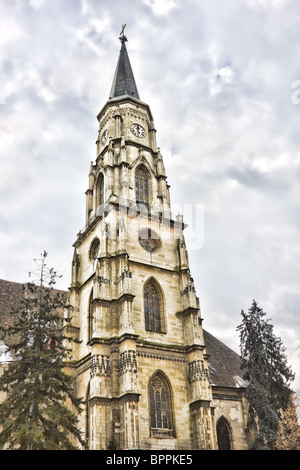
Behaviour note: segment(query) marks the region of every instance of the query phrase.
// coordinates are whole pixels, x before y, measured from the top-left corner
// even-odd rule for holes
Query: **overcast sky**
[[[122,24],[126,23],[127,48],[141,99],[150,105],[157,130],[157,140],[163,156],[169,183],[173,211],[182,213],[190,225],[186,233],[191,268],[200,302],[205,329],[239,352],[239,340],[236,328],[241,322],[240,309],[247,310],[255,298],[267,314],[287,349],[289,361],[298,375],[294,386],[300,388],[300,135],[300,0],[0,0],[0,278],[25,283],[35,258],[45,249],[49,254],[48,263],[64,276],[57,286],[67,290],[70,283],[71,263],[76,235],[85,223],[85,200],[90,162],[95,160],[98,124],[95,117],[108,99],[120,48],[119,35]],[[200,224],[202,208],[204,212],[204,227]]]

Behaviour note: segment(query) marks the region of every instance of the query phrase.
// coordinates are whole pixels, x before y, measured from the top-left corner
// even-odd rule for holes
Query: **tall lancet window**
[[[139,204],[149,205],[150,194],[149,193],[149,185],[150,177],[149,172],[143,167],[145,166],[139,166],[136,171],[135,176],[135,181],[136,199],[136,203]]]
[[[158,287],[154,281],[150,280],[145,286],[144,291],[144,303],[145,325],[145,329],[150,331],[162,332],[162,296],[160,291]]]
[[[88,340],[89,342],[92,338],[94,329],[94,313],[93,294],[93,290],[92,288],[90,295],[88,305]]]
[[[159,372],[150,380],[149,387],[150,417],[151,437],[174,437],[174,432],[172,420],[171,393],[170,387],[166,379]]]
[[[228,422],[227,421],[224,417],[222,417],[218,420],[216,428],[217,432],[218,448],[220,450],[230,450],[232,449],[231,438],[231,433]]]
[[[96,191],[96,211],[100,205],[101,206],[104,202],[104,177],[102,173],[101,173],[98,178],[97,180]]]

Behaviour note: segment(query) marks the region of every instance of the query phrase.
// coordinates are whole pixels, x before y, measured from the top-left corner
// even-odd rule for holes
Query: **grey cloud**
[[[1,5],[4,23],[14,25],[13,31],[4,31],[5,42],[0,67],[0,79],[6,82],[7,96],[6,105],[0,105],[1,137],[0,143],[1,187],[1,276],[11,280],[23,281],[33,259],[45,248],[53,264],[64,276],[61,287],[68,288],[73,244],[77,232],[84,224],[85,199],[90,161],[95,159],[95,142],[97,135],[96,115],[107,100],[120,46],[118,38],[122,23],[127,23],[128,49],[141,98],[151,106],[157,130],[157,140],[163,154],[173,203],[203,203],[205,207],[205,236],[203,249],[190,252],[191,269],[195,280],[205,322],[221,340],[235,337],[241,307],[247,309],[253,298],[273,311],[268,311],[274,322],[292,336],[300,339],[298,315],[300,293],[296,288],[299,278],[299,170],[299,107],[291,102],[292,82],[300,78],[298,55],[300,40],[300,8],[296,0],[279,7],[259,8],[258,3],[233,0],[202,2],[191,0],[176,2],[177,7],[160,16],[155,15],[149,5],[137,0],[46,1],[40,9],[31,7],[30,2],[12,0]]]
[[[247,167],[242,167],[238,168],[232,168],[227,172],[227,176],[237,181],[242,185],[251,188],[260,190],[266,192],[271,190],[272,192],[285,191],[289,190],[289,185],[288,181],[284,181],[280,179],[271,177],[272,175],[264,173],[255,169]]]

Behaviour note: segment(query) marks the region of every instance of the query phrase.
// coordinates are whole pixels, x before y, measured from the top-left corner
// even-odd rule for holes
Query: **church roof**
[[[22,297],[24,294],[24,286],[28,283],[19,283],[0,279],[0,325],[5,328],[11,325],[13,320],[11,313],[13,309],[17,309],[21,302]],[[53,289],[54,292],[60,292],[67,295],[67,292],[57,289]],[[9,338],[5,338],[5,343],[10,344]],[[2,339],[0,333],[0,340]]]
[[[117,65],[109,98],[111,99],[123,96],[129,96],[135,98],[139,100],[139,95],[130,62],[125,43],[127,39],[125,35],[120,37],[120,39],[122,44]]]
[[[248,385],[242,379],[243,372],[240,368],[240,356],[234,351],[204,329],[204,340],[207,354],[209,355],[210,376],[212,385],[223,387],[245,387]]]
[[[0,325],[3,327],[8,327],[11,321],[10,313],[12,309],[18,307],[21,298],[23,294],[23,284],[4,280],[0,280]]]

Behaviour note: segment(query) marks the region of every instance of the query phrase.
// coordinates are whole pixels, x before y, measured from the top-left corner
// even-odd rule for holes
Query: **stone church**
[[[85,408],[80,417],[80,427],[91,451],[110,448],[156,450],[225,449],[241,450],[248,448],[248,437],[246,432],[247,404],[245,397],[245,384],[242,380],[238,354],[203,329],[199,303],[190,269],[184,234],[185,225],[182,216],[172,217],[169,190],[163,159],[157,144],[156,131],[150,106],[140,99],[126,47],[127,38],[122,31],[120,39],[121,48],[109,97],[98,115],[99,129],[96,144],[96,160],[90,164],[88,188],[86,192],[86,225],[77,235],[72,263],[72,277],[69,291],[70,301],[74,308],[71,333],[81,342],[73,345],[73,356],[66,369],[75,379],[78,395],[85,398]],[[4,322],[10,302],[20,294],[20,284],[0,280],[0,321]],[[0,343],[0,360],[7,361],[4,348],[2,356]]]

